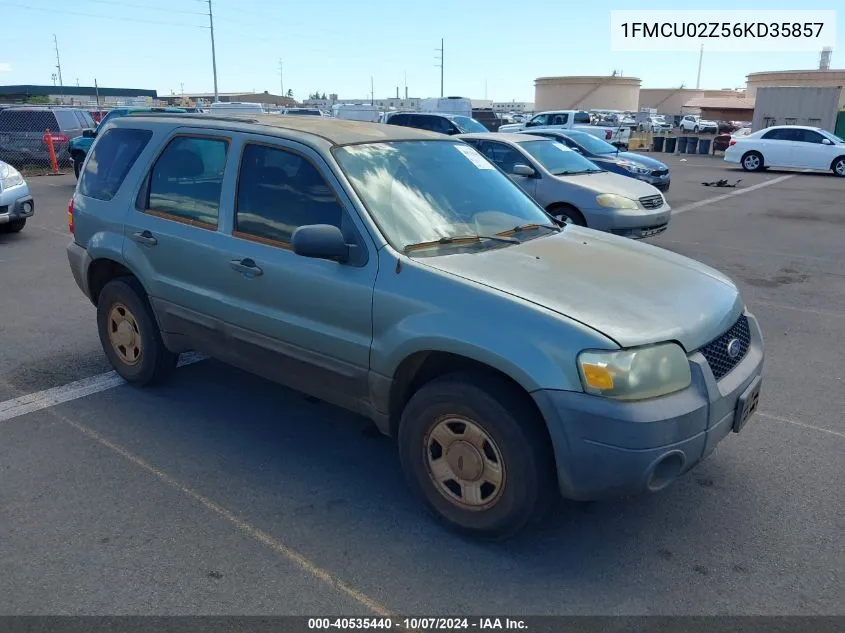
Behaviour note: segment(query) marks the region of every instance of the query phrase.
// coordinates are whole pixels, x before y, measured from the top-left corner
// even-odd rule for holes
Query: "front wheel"
[[[26,218],[18,218],[20,219],[11,220],[10,222],[0,225],[0,233],[17,233],[21,231],[24,227],[26,223]]]
[[[552,498],[555,489],[554,463],[549,438],[527,396],[506,381],[492,376],[461,371],[438,378],[426,384],[414,394],[403,411],[398,434],[401,463],[410,486],[436,516],[452,529],[485,539],[499,540],[513,535],[532,520],[540,517]]]
[[[548,213],[553,217],[561,222],[567,222],[580,226],[586,226],[586,220],[579,210],[570,205],[562,204],[552,206],[548,209]]]
[[[758,152],[752,151],[746,153],[741,160],[741,164],[744,170],[749,171],[758,171],[763,169],[763,156]]]
[[[832,166],[832,170],[834,174],[839,177],[845,177],[845,157],[840,157],[835,160]]]
[[[141,386],[161,382],[169,378],[175,369],[179,357],[165,347],[156,321],[143,288],[135,278],[120,278],[108,282],[99,293],[97,304],[97,322],[101,344],[108,359],[118,374],[128,382]]]

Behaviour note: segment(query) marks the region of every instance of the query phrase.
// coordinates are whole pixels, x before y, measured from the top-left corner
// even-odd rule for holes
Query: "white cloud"
[[[10,72],[12,71],[12,67],[10,63],[6,62],[0,62],[0,72]]]

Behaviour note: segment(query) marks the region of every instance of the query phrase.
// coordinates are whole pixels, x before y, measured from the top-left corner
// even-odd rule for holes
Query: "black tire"
[[[98,331],[102,346],[109,361],[118,374],[128,382],[140,386],[164,382],[174,373],[178,360],[178,355],[171,352],[165,347],[156,321],[143,288],[137,280],[131,277],[123,277],[108,282],[99,293],[97,304],[97,317]],[[125,361],[110,340],[109,335],[110,311],[117,306],[124,306],[130,313],[134,320],[134,334],[140,338],[140,352],[134,365]]]
[[[758,151],[748,151],[742,157],[740,163],[742,167],[745,171],[761,171],[764,167],[764,162],[763,157]]]
[[[76,179],[78,180],[80,175],[83,160],[79,160],[75,157],[74,156],[72,163],[73,161],[73,168]]]
[[[699,128],[697,125],[693,127],[693,133],[697,134],[699,132]]]
[[[4,224],[0,224],[0,233],[16,233],[21,231],[24,227],[26,223],[26,218],[19,218]]]
[[[586,227],[587,225],[586,221],[583,215],[579,210],[572,206],[567,204],[556,204],[558,205],[553,205],[547,210],[550,215],[562,221],[568,218],[572,221],[573,224]]]
[[[834,160],[831,166],[831,171],[832,169],[834,175],[840,177],[845,177],[845,155]]]
[[[450,528],[461,533],[488,540],[500,540],[513,535],[533,520],[540,518],[554,497],[556,482],[552,449],[544,423],[526,400],[527,396],[501,378],[470,372],[459,372],[440,377],[426,384],[413,395],[403,411],[398,436],[401,463],[409,485],[435,516]],[[469,420],[491,438],[500,456],[503,475],[500,492],[490,495],[489,505],[471,510],[457,500],[448,498],[429,473],[429,452],[433,448],[428,434],[446,418],[452,416]],[[488,453],[489,444],[485,444],[484,454]],[[449,482],[458,485],[455,478]]]

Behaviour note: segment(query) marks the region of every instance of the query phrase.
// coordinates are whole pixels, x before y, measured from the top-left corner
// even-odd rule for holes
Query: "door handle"
[[[132,240],[140,244],[147,246],[154,246],[158,244],[157,240],[149,230],[143,230],[145,231],[137,232],[133,233],[131,237]]]
[[[263,274],[263,270],[250,258],[230,260],[230,265],[232,269],[243,274],[248,277],[255,277]]]

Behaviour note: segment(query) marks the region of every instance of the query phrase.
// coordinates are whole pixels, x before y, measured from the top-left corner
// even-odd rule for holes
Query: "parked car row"
[[[180,352],[197,350],[372,419],[381,432],[397,438],[400,461],[410,489],[448,527],[482,538],[507,538],[541,515],[556,495],[583,500],[663,490],[711,452],[729,433],[741,431],[758,406],[763,359],[761,331],[730,278],[697,262],[645,243],[560,221],[566,217],[625,235],[643,218],[658,229],[669,219],[669,208],[659,191],[644,182],[607,172],[555,138],[521,134],[474,133],[448,136],[406,126],[344,121],[326,117],[225,117],[146,113],[111,119],[98,131],[68,209],[70,267],[77,285],[96,307],[96,324],[106,357],[121,377],[138,386],[164,381],[174,372]],[[572,196],[580,213],[557,203]]]

